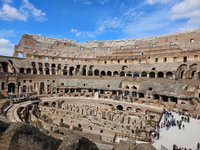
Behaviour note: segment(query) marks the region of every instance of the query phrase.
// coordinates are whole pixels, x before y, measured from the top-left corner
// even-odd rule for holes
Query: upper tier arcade
[[[196,29],[196,30],[156,37],[152,37],[141,39],[118,40],[102,41],[89,41],[85,43],[78,43],[74,41],[66,39],[58,39],[43,37],[36,35],[32,35],[24,34],[21,39],[19,43],[15,48],[14,56],[18,56],[19,53],[22,53],[26,58],[31,57],[29,58],[34,58],[39,56],[43,57],[66,59],[66,58],[85,59],[85,58],[90,59],[123,59],[121,58],[132,59],[148,57],[159,55],[164,55],[179,54],[184,53],[190,51],[194,51],[199,50],[200,44],[200,36],[200,29]]]

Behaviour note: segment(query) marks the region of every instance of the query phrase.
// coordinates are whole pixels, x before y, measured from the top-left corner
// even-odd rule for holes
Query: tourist
[[[185,125],[183,123],[182,127],[183,131],[185,129]]]
[[[197,149],[200,150],[200,143],[198,141],[197,145]]]

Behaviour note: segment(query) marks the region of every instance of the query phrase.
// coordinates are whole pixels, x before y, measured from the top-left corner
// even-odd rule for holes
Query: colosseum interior
[[[62,149],[61,145],[71,133],[86,137],[94,145],[87,149],[128,149],[134,145],[129,144],[118,144],[123,139],[130,141],[139,141],[150,142],[152,130],[159,124],[163,114],[163,109],[175,109],[181,112],[186,112],[193,117],[200,117],[200,29],[197,30],[141,39],[98,41],[89,41],[84,43],[80,43],[67,39],[57,39],[35,35],[24,34],[19,42],[15,47],[13,57],[0,56],[0,112],[5,121],[1,123],[1,135],[9,136],[7,139],[0,137],[1,143],[0,149],[5,150],[14,148],[17,149]],[[39,144],[32,134],[37,134],[41,139]],[[142,145],[136,144],[135,149],[146,149]],[[150,145],[146,146],[150,149],[155,149]],[[28,133],[23,132],[23,131],[25,127]],[[29,132],[33,129],[40,131]],[[31,127],[26,127],[28,123]]]

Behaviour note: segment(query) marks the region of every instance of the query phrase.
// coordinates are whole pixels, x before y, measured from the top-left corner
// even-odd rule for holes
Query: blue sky
[[[148,36],[154,36],[198,28],[200,27],[200,0],[0,0],[0,55],[5,55],[12,56],[14,45],[16,45],[24,33],[35,34],[57,38],[66,38],[74,40],[78,42],[83,42],[93,40],[104,40],[125,39],[140,38]]]

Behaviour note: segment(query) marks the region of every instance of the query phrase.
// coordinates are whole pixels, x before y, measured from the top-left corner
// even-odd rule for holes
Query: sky
[[[200,0],[0,0],[0,55],[12,56],[14,45],[17,45],[22,35],[26,33],[31,34],[36,34],[56,38],[64,38],[71,39],[78,42],[82,42],[99,40],[133,39],[154,36],[195,29],[200,27]]]

